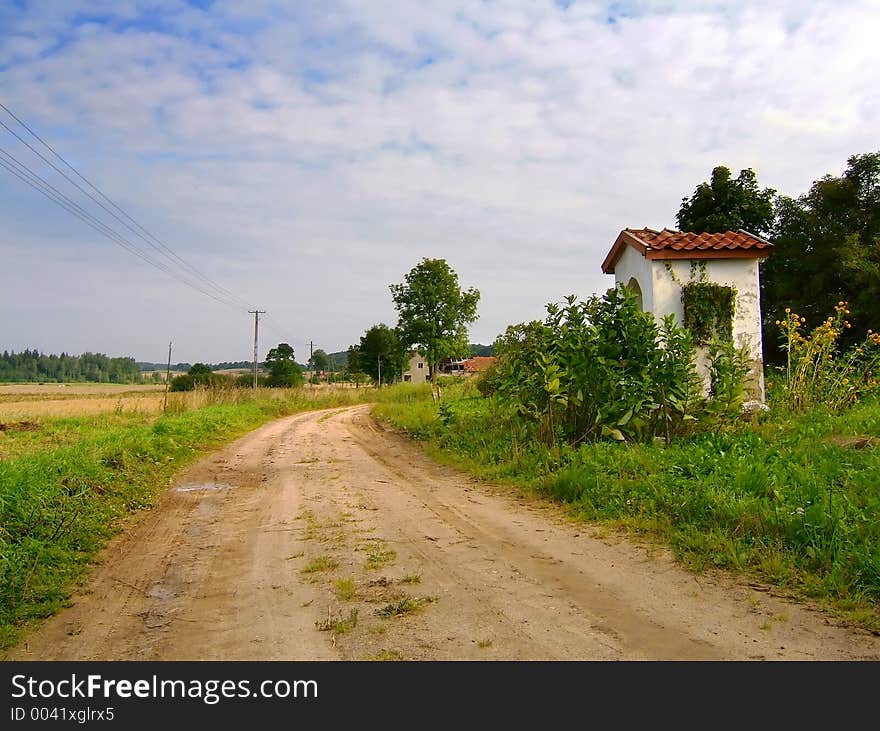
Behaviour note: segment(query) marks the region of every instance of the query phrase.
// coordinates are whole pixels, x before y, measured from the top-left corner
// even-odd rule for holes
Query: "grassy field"
[[[372,394],[372,389],[323,389],[200,392],[172,394],[167,416],[155,410],[121,409],[95,415],[88,407],[93,399],[63,400],[64,406],[79,405],[80,412],[63,410],[62,415],[33,414],[23,420],[1,422],[0,435],[0,648],[12,646],[27,626],[57,611],[68,600],[72,586],[84,576],[95,554],[118,529],[127,516],[150,505],[176,472],[204,453],[230,441],[273,418],[305,410],[355,404]],[[54,403],[52,399],[27,402],[35,404]]]
[[[710,566],[745,572],[801,596],[819,599],[858,624],[880,631],[880,401],[866,401],[838,416],[818,410],[796,418],[774,413],[753,424],[745,423],[712,433],[698,434],[665,447],[655,444],[602,442],[550,449],[535,438],[534,430],[493,399],[481,398],[470,383],[446,388],[443,407],[432,404],[427,390],[388,391],[389,400],[376,406],[376,415],[427,444],[432,456],[488,479],[505,482],[565,504],[576,518],[622,527],[667,543],[694,569]]]

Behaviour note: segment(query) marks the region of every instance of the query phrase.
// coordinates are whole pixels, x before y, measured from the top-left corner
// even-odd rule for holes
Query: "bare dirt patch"
[[[291,416],[262,427],[181,475],[177,485],[224,484],[230,489],[173,490],[103,553],[101,563],[72,603],[11,653],[17,659],[794,659],[879,659],[880,638],[841,626],[812,607],[792,602],[763,587],[716,573],[690,574],[655,546],[638,546],[608,531],[571,523],[558,508],[473,479],[429,461],[418,447],[374,424],[366,406]]]
[[[18,422],[12,422],[6,423],[0,422],[0,432],[27,431],[38,431],[41,427],[39,423],[31,421],[20,421]]]

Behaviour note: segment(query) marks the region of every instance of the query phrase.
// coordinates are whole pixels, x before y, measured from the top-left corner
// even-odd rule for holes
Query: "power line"
[[[0,107],[4,110],[70,170],[135,226],[134,227],[124,220],[91,193],[85,189],[37,150],[4,122],[0,119],[0,125],[60,175],[135,235],[140,238],[158,253],[175,262],[222,297],[236,302],[236,306],[250,307],[248,302],[216,282],[178,255],[160,239],[139,223],[122,208],[108,197],[100,188],[83,175],[30,127],[0,101]],[[207,294],[203,289],[199,288],[201,292]]]
[[[184,284],[224,305],[240,311],[238,304],[226,299],[222,299],[211,292],[201,287],[195,282],[180,275],[163,262],[155,260],[122,235],[89,212],[8,152],[0,148],[0,154],[12,161],[13,166],[0,157],[0,165],[17,177],[71,214],[78,218],[112,241],[149,264]]]
[[[0,107],[69,171],[87,186],[89,191],[43,154],[0,118],[0,125],[43,162],[132,234],[138,237],[163,258],[156,258],[111,225],[95,215],[11,154],[0,148],[0,166],[51,201],[127,251],[183,284],[221,304],[241,312],[242,308],[252,313],[249,302],[216,282],[180,256],[167,244],[138,221],[107,195],[104,191],[67,161],[62,155],[7,106],[0,101]],[[267,324],[288,342],[303,345],[304,341],[289,338],[282,324],[267,314]],[[177,266],[185,271],[176,271]]]

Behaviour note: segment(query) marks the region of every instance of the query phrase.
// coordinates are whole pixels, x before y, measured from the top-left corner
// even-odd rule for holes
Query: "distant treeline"
[[[332,371],[345,371],[348,359],[348,351],[341,351],[328,354],[330,361]],[[470,344],[470,356],[490,356],[494,355],[494,345]]]
[[[249,369],[253,367],[253,361],[239,361],[235,362],[223,362],[212,364],[207,364],[212,371],[222,370],[243,369]],[[141,371],[165,371],[168,363],[137,362],[137,365]],[[174,372],[188,372],[193,365],[190,363],[176,363],[171,365],[170,371]]]
[[[91,382],[136,383],[142,382],[141,370],[133,358],[111,358],[103,354],[93,353],[83,353],[82,355],[56,354],[47,355],[35,350],[25,350],[18,353],[4,351],[0,357],[0,382]]]

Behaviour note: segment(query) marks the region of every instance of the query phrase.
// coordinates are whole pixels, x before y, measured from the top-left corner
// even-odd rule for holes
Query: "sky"
[[[0,0],[0,100],[116,204],[178,256],[233,294],[240,306],[223,305],[148,265],[0,168],[0,349],[104,353],[162,362],[173,340],[175,361],[248,360],[253,352],[253,307],[269,311],[261,325],[260,355],[278,341],[290,342],[303,362],[311,342],[329,352],[346,349],[372,324],[397,322],[389,289],[424,257],[447,259],[465,286],[481,290],[480,319],[471,327],[471,342],[491,343],[509,324],[543,317],[545,304],[571,293],[585,297],[614,285],[600,263],[622,227],[674,227],[678,206],[717,164],[756,170],[761,184],[797,197],[823,174],[841,174],[850,155],[880,150],[880,4],[874,0],[795,1],[645,0],[586,1],[334,0],[287,2],[93,0],[88,2]],[[154,256],[159,254],[89,200],[0,126],[0,150],[12,155]],[[45,152],[0,109],[0,119]]]

